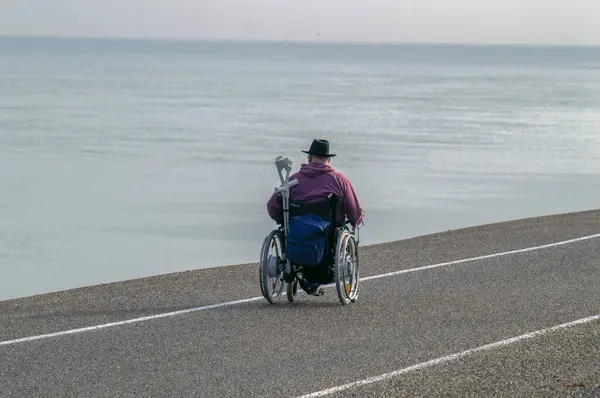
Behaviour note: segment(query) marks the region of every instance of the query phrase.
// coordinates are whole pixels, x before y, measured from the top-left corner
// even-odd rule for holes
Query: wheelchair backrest
[[[336,199],[335,195],[331,194],[321,201],[309,203],[289,200],[289,230],[286,239],[285,249],[287,258],[294,263],[309,267],[318,265],[328,258],[329,250],[330,246],[333,241],[335,220],[336,216]]]
[[[303,214],[314,214],[331,223],[331,225],[335,225],[336,211],[336,197],[334,194],[330,194],[321,201],[309,203],[289,200],[289,214],[290,218]]]

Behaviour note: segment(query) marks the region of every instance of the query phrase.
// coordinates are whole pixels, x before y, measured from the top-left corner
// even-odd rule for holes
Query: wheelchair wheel
[[[293,302],[297,293],[298,287],[298,280],[294,278],[294,281],[290,283],[287,283],[286,294],[287,298],[289,302]]]
[[[343,229],[338,235],[336,247],[336,253],[334,269],[334,275],[338,297],[341,303],[345,305],[351,302],[356,302],[358,295],[359,267],[358,249],[355,237],[347,229]]]
[[[274,304],[280,299],[284,286],[283,273],[285,264],[282,260],[282,244],[283,238],[280,230],[272,230],[265,239],[261,249],[259,273],[260,285],[263,296],[267,299],[269,303]]]

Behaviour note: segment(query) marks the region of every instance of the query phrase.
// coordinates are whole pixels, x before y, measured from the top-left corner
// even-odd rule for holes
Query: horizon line
[[[600,47],[600,43],[596,44],[577,44],[546,43],[494,42],[447,42],[425,41],[421,42],[392,40],[352,40],[290,39],[286,38],[278,39],[256,38],[252,39],[234,38],[180,37],[157,37],[148,36],[144,37],[134,36],[105,36],[34,34],[29,35],[25,34],[0,34],[0,39],[56,39],[79,40],[108,40],[131,41],[154,41],[177,42],[213,42],[217,43],[276,44],[301,44],[324,45],[362,45],[385,46],[450,46],[493,47],[575,47],[597,48]]]

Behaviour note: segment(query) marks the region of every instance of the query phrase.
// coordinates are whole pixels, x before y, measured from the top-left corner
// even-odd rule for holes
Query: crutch
[[[281,184],[279,187],[275,187],[275,192],[282,195],[284,218],[284,233],[287,240],[289,225],[289,188],[299,183],[297,179],[289,181],[289,178],[292,167],[293,161],[286,157],[278,156],[274,162],[277,168]],[[282,253],[283,258],[286,262],[286,274],[291,275],[291,262],[286,258],[285,249]],[[283,171],[286,171],[285,176],[283,175]]]

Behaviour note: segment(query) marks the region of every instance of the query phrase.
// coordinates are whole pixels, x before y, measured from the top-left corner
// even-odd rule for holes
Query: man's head
[[[322,139],[315,139],[312,143],[310,149],[307,151],[301,151],[304,153],[308,154],[308,162],[311,163],[329,164],[332,156],[333,157],[337,155],[329,152],[329,141]]]
[[[308,154],[307,156],[309,164],[310,163],[329,164],[331,159],[330,157],[320,156]]]

